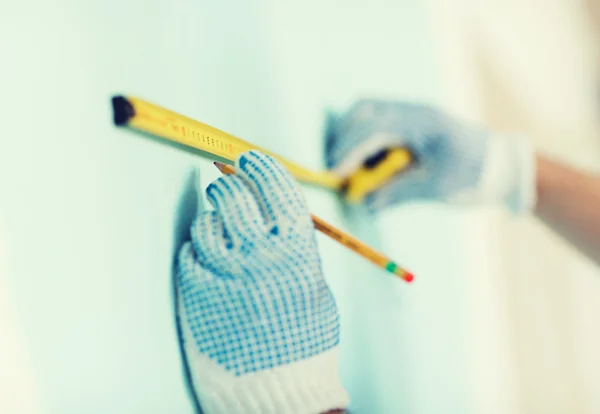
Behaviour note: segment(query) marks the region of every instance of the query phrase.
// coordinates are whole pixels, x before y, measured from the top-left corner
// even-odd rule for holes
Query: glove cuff
[[[532,210],[536,201],[536,165],[534,148],[530,140],[517,136],[506,136],[496,135],[491,138],[479,185],[483,201],[492,202],[503,201],[514,215],[526,214]]]
[[[189,349],[187,353],[194,381],[194,387],[197,391],[202,409],[208,414],[320,414],[335,409],[345,409],[350,401],[339,379],[338,368],[338,352],[337,347],[317,356],[290,364],[259,372],[237,376],[227,371],[204,355]]]

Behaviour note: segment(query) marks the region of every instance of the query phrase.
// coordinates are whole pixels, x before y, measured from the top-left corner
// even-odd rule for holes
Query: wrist
[[[331,412],[331,407],[347,407],[348,397],[340,381],[338,373],[337,347],[314,357],[271,369],[250,374],[235,376],[224,369],[215,362],[189,348],[186,353],[193,373],[193,380],[202,408],[209,414],[280,414],[344,413],[344,409],[337,408]]]
[[[552,182],[554,181],[553,175],[553,171],[557,170],[557,164],[544,156],[538,154],[536,157],[536,188],[537,202],[535,208],[538,209],[541,202],[544,197],[546,192],[548,188],[552,186]]]

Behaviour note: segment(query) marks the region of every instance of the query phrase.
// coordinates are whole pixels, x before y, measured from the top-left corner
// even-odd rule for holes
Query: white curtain
[[[600,413],[600,278],[597,269],[533,218],[515,220],[498,211],[481,211],[473,214],[465,234],[465,242],[470,246],[469,305],[471,317],[470,327],[472,408],[475,413]],[[583,2],[566,0],[432,0],[430,10],[434,20],[439,63],[444,69],[444,106],[467,119],[486,124],[499,131],[524,133],[533,139],[539,149],[574,165],[600,172],[599,137],[596,119],[600,111],[595,100],[598,88],[589,18]]]

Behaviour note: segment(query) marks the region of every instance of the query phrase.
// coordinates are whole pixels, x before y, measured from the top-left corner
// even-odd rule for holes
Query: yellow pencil
[[[315,228],[378,266],[398,276],[408,283],[412,282],[414,278],[413,274],[402,268],[394,262],[384,255],[344,232],[328,223],[313,214],[312,218]],[[235,170],[233,166],[218,162],[213,163],[223,174],[235,174]]]

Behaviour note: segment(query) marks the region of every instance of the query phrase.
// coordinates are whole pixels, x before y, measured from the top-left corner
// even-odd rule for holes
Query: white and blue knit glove
[[[341,177],[347,178],[368,158],[386,148],[403,147],[411,151],[415,160],[409,170],[401,173],[385,186],[367,196],[366,203],[371,209],[376,211],[400,201],[427,200],[474,204],[489,203],[505,203],[514,213],[527,212],[533,207],[535,200],[535,154],[528,140],[499,135],[467,126],[437,110],[426,106],[388,101],[366,100],[357,103],[341,116],[332,116],[328,128],[326,153],[328,166]]]
[[[207,196],[216,210],[202,212],[191,227],[191,241],[185,244],[179,254],[177,283],[180,315],[187,357],[196,391],[205,414],[317,414],[346,407],[348,399],[338,377],[338,346],[340,335],[339,316],[333,296],[324,279],[312,221],[300,189],[291,176],[278,162],[263,154],[252,151],[239,156],[236,175],[223,176],[207,187]]]

